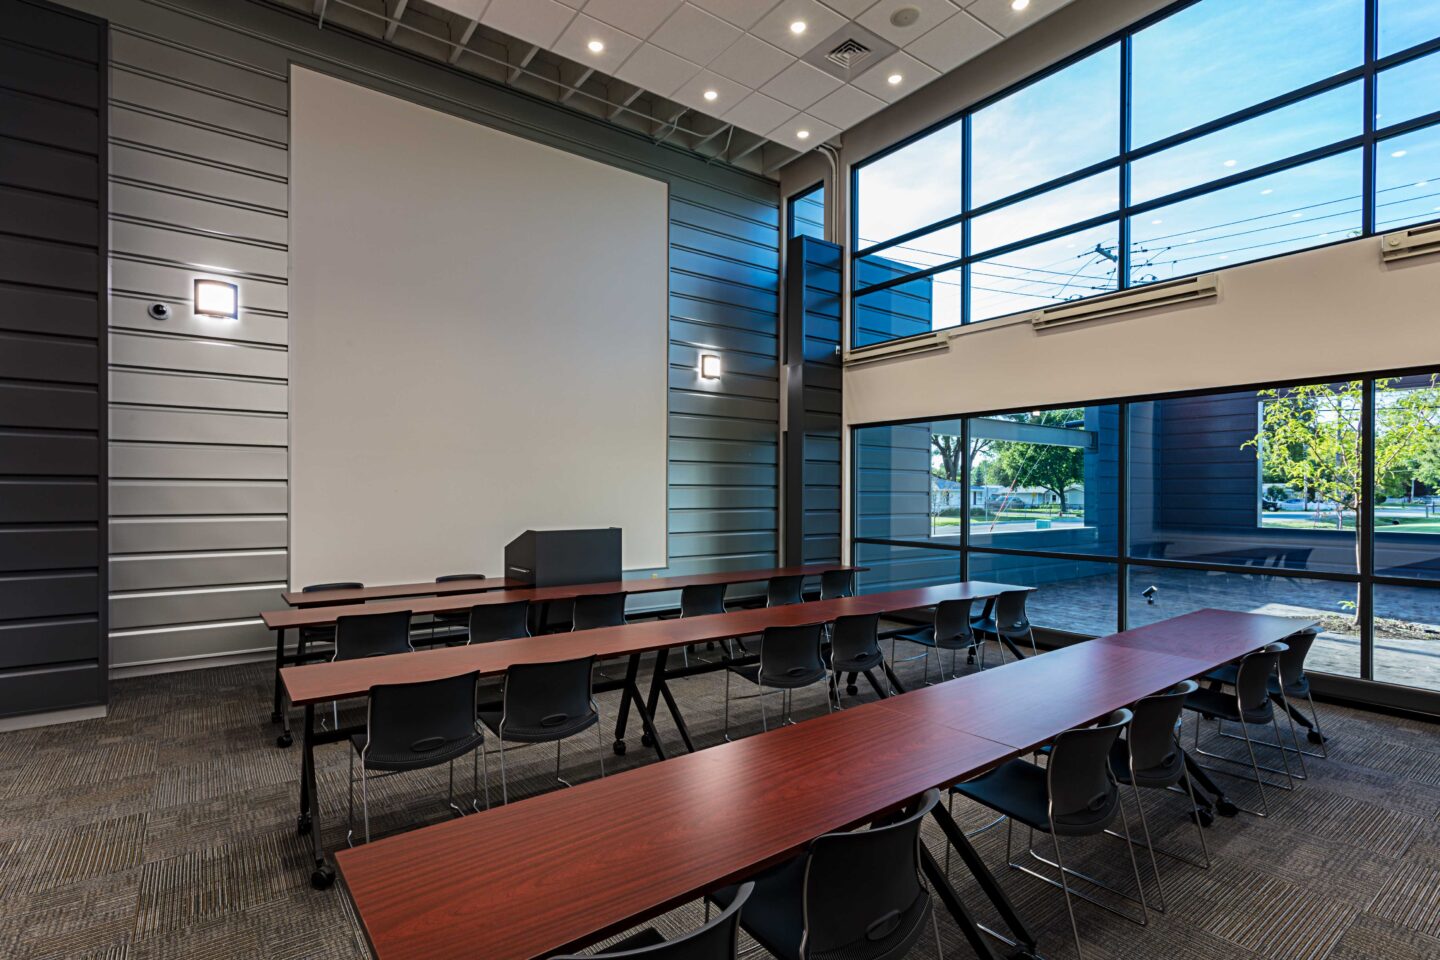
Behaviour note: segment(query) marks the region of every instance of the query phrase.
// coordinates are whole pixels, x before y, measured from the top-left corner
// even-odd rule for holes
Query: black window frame
[[[824,226],[824,214],[826,210],[823,196],[826,186],[825,181],[822,179],[809,186],[793,193],[786,198],[785,207],[785,242],[798,235],[795,230],[796,217],[795,210],[797,203],[805,201],[818,191],[822,194],[821,204],[822,212],[821,231],[823,240]]]

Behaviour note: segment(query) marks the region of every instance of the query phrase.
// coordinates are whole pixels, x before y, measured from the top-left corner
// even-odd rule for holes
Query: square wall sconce
[[[701,354],[699,365],[699,375],[701,379],[710,380],[718,380],[721,376],[721,358],[714,354]]]
[[[238,318],[238,285],[226,282],[208,279],[195,279],[194,284],[194,294],[193,307],[195,315],[215,318],[234,319]]]

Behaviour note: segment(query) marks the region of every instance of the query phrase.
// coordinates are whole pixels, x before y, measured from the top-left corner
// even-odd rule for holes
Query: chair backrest
[[[575,597],[572,618],[572,630],[581,630],[623,625],[625,621],[625,594],[620,592]]]
[[[798,677],[824,670],[824,664],[821,653],[821,643],[823,635],[823,623],[792,626],[768,626],[763,630],[760,654],[760,675],[763,680],[782,681],[787,678]]]
[[[1175,727],[1183,708],[1185,697],[1197,689],[1199,684],[1192,680],[1186,680],[1159,694],[1144,698],[1132,706],[1133,717],[1126,732],[1126,737],[1134,768],[1137,772],[1175,769],[1177,778],[1182,758],[1181,749],[1176,739]]]
[[[503,696],[504,726],[506,731],[542,731],[563,726],[594,711],[592,692],[593,667],[597,658],[593,655],[564,661],[544,663],[514,664],[506,671]]]
[[[306,585],[301,588],[302,593],[322,592],[336,590],[363,589],[365,584],[358,582],[337,582],[333,583],[327,583]],[[360,602],[358,601],[348,601],[351,602]]]
[[[410,639],[410,612],[403,610],[394,612],[347,615],[336,618],[334,660],[350,660],[406,652],[413,649]]]
[[[937,643],[970,641],[973,637],[971,618],[972,601],[968,599],[942,601],[936,607],[934,617],[934,638]]]
[[[374,685],[369,692],[366,751],[373,750],[389,756],[433,753],[447,744],[474,736],[479,672],[428,681]]]
[[[754,882],[746,882],[739,887],[734,898],[725,909],[713,917],[700,928],[672,939],[628,950],[607,950],[595,955],[570,955],[555,957],[554,960],[593,960],[593,956],[602,956],[608,960],[735,960],[738,954],[738,936],[740,913],[755,888]]]
[[[855,570],[832,570],[821,573],[820,599],[825,600],[844,598],[853,596],[855,592]]]
[[[1015,638],[1027,635],[1030,627],[1026,610],[1026,600],[1029,591],[1020,590],[1003,592],[997,596],[994,611],[996,630],[1000,635]]]
[[[893,822],[863,830],[822,835],[811,843],[806,859],[803,892],[803,957],[844,957],[853,960],[904,955],[906,947],[928,931],[929,892],[920,879],[920,834],[923,820],[939,802],[939,791],[932,789],[923,794],[906,815]]]
[[[1134,714],[1126,708],[1111,713],[1094,726],[1073,729],[1060,734],[1054,741],[1047,769],[1047,781],[1052,829],[1059,835],[1087,835],[1102,832],[1118,811],[1119,791],[1111,771],[1109,758],[1112,747]]]
[[[704,585],[693,585],[682,588],[680,605],[682,618],[725,613],[726,584],[706,584]]]
[[[833,660],[844,662],[867,656],[872,656],[879,651],[878,629],[880,617],[879,613],[840,616],[835,619],[831,640]]]
[[[470,643],[485,642],[526,637],[531,635],[529,628],[529,600],[520,600],[500,604],[476,605],[470,609],[468,635]]]
[[[772,607],[796,604],[803,601],[802,591],[803,577],[796,575],[771,577],[767,583],[767,606]]]
[[[1294,634],[1285,640],[1288,649],[1281,654],[1278,661],[1279,677],[1284,688],[1288,690],[1303,682],[1305,678],[1305,662],[1309,652],[1319,633],[1318,628],[1311,627]]]
[[[1274,643],[1241,658],[1237,671],[1235,686],[1239,708],[1243,713],[1264,712],[1269,706],[1269,681],[1275,674],[1280,655],[1289,649],[1286,643]]]
[[[485,580],[485,574],[451,574],[439,576],[435,578],[435,583],[439,584],[462,581],[473,580]]]

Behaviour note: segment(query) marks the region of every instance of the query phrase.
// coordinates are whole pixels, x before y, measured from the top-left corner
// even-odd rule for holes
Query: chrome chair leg
[[[354,753],[353,749],[348,752],[349,759],[348,782],[347,825],[346,841],[348,846],[353,846],[354,769]]]
[[[731,670],[727,668],[725,672],[724,718],[723,731],[722,737],[725,742],[731,742],[729,729]]]
[[[1056,862],[1059,866],[1060,879],[1070,924],[1072,928],[1072,934],[1077,953],[1077,960],[1083,960],[1083,952],[1078,931],[1078,925],[1074,911],[1067,879],[1067,872],[1063,865],[1063,861],[1057,834],[1051,832],[1052,844],[1055,852]]]

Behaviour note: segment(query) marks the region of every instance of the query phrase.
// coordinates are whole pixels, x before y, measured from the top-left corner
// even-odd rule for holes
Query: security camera
[[[150,305],[147,312],[151,318],[162,321],[167,320],[172,316],[172,308],[168,304],[156,302]]]
[[[1151,585],[1142,591],[1141,595],[1146,598],[1147,604],[1154,605],[1155,601],[1155,597],[1158,593],[1158,587]]]

